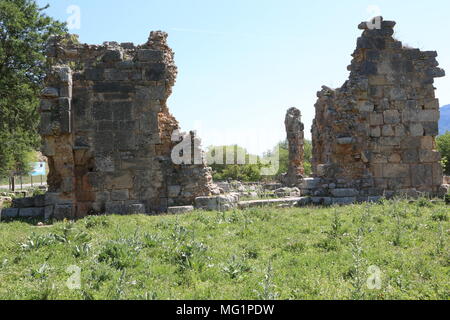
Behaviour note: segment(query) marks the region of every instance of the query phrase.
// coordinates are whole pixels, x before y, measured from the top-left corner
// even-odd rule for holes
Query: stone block
[[[34,197],[34,206],[37,207],[45,207],[45,195],[38,195]]]
[[[375,126],[377,127],[371,127],[370,130],[370,136],[373,137],[380,137],[381,135],[381,130],[380,126]]]
[[[105,81],[103,82],[98,82],[93,85],[93,88],[95,92],[100,93],[118,93],[116,92],[125,93],[130,93],[134,92],[134,87],[130,84],[123,83],[117,82]]]
[[[338,198],[331,198],[332,204],[337,205],[349,205],[355,203],[356,203],[357,199],[356,197],[340,197]]]
[[[19,215],[19,209],[17,208],[5,208],[0,210],[1,212],[0,218],[2,219],[9,218],[17,218]]]
[[[37,218],[40,217],[44,218],[45,212],[45,208],[21,208],[19,211],[19,217],[33,218]]]
[[[41,112],[39,133],[44,136],[48,136],[53,134],[52,121],[52,116],[50,112],[43,112],[42,114]]]
[[[371,126],[380,126],[384,124],[383,114],[379,113],[373,113],[375,114],[371,114],[369,120]]]
[[[101,132],[95,133],[94,138],[94,143],[96,151],[104,153],[108,153],[113,151],[114,149],[114,140],[112,136],[111,135],[113,134],[106,131],[105,132]]]
[[[125,215],[142,214],[146,214],[145,205],[141,203],[115,202],[107,202],[105,206],[105,213],[108,214]]]
[[[389,157],[388,161],[391,163],[400,163],[402,159],[401,155],[397,153],[392,153]]]
[[[131,73],[123,70],[113,69],[106,69],[104,73],[104,76],[105,80],[110,81],[126,81],[130,79]]]
[[[437,162],[441,161],[441,156],[440,152],[428,150],[420,150],[419,154],[419,158],[421,163],[433,162]]]
[[[104,69],[102,68],[98,68],[86,68],[84,72],[86,80],[96,81],[100,81],[104,79]]]
[[[387,137],[391,137],[395,136],[395,132],[393,126],[389,125],[384,125],[382,131],[382,136]]]
[[[164,79],[166,71],[166,67],[165,64],[161,63],[153,63],[146,66],[146,67],[144,71],[144,80],[151,81],[160,81]]]
[[[94,120],[100,121],[101,120],[113,120],[113,115],[111,103],[102,101],[103,102],[95,102],[93,106],[93,114]]]
[[[239,200],[239,194],[229,194],[227,195],[219,196],[203,197],[199,197],[195,199],[195,207],[198,209],[210,211],[226,211],[236,207]]]
[[[433,175],[432,180],[432,184],[436,186],[442,185],[444,181],[443,170],[443,169],[440,163],[433,163],[432,166]]]
[[[389,178],[398,178],[409,177],[409,165],[405,164],[386,164],[383,169],[383,173],[384,177]]]
[[[54,208],[53,214],[53,218],[59,221],[66,219],[74,219],[75,215],[74,208],[72,204],[56,204]]]
[[[424,109],[439,110],[440,106],[439,101],[438,99],[433,99],[426,101],[424,107],[426,108]]]
[[[412,185],[415,186],[431,186],[433,182],[433,178],[432,165],[430,164],[420,164],[416,165],[412,165],[411,168]]]
[[[32,197],[25,197],[23,198],[17,198],[13,200],[12,205],[15,208],[30,208],[35,206],[34,198]]]
[[[121,190],[115,190],[111,191],[111,200],[114,201],[124,201],[129,199],[129,190],[127,189],[123,189]]]
[[[104,62],[115,62],[122,61],[123,59],[123,54],[122,50],[118,49],[109,49],[111,50],[107,50],[103,56],[102,59]]]
[[[423,110],[419,112],[419,121],[423,122],[427,122],[427,121],[431,122],[435,122],[439,121],[440,117],[440,113],[439,110]]]
[[[374,104],[368,101],[358,101],[357,106],[360,112],[373,112],[374,110]]]
[[[403,124],[399,124],[397,125],[396,125],[394,129],[395,133],[395,136],[398,137],[404,137],[406,134],[406,130],[404,125]]]
[[[114,102],[113,104],[112,102],[110,109],[112,110],[113,118],[115,121],[124,120],[131,120],[133,119],[132,112],[132,103],[130,102]]]
[[[425,136],[420,138],[421,149],[428,150],[433,150],[435,145],[434,138],[429,136]]]
[[[384,122],[386,124],[392,124],[392,125],[400,123],[400,113],[396,110],[387,110],[383,112]]]
[[[435,137],[439,135],[439,123],[437,122],[422,122],[422,124],[424,131],[424,135],[426,136],[430,136]]]
[[[403,162],[406,163],[418,163],[419,161],[419,155],[417,150],[415,149],[408,149],[404,151],[403,150],[402,156]]]
[[[161,51],[146,49],[140,49],[142,50],[138,50],[137,55],[138,60],[144,62],[158,62],[163,60],[163,54]]]
[[[400,88],[392,88],[390,91],[390,99],[395,100],[405,100],[407,99],[407,95],[404,89]]]
[[[111,199],[111,195],[109,191],[98,191],[100,192],[96,192],[96,202],[104,203],[110,201]]]
[[[194,207],[192,206],[177,206],[175,207],[168,207],[168,209],[167,213],[170,214],[182,214],[194,211]]]
[[[352,137],[340,137],[342,138],[337,138],[336,140],[337,144],[342,145],[346,145],[353,144],[355,141],[356,140]]]
[[[335,197],[354,197],[360,194],[359,193],[356,189],[333,189],[335,190],[331,190],[331,194]]]
[[[120,132],[116,132],[114,136],[114,146],[115,150],[124,151],[130,151],[135,150],[137,149],[137,145],[135,137],[136,136],[131,133],[126,131],[122,131]]]
[[[173,185],[175,186],[169,186],[168,189],[168,197],[171,198],[175,198],[179,196],[181,192],[181,186],[177,185]]]
[[[51,219],[52,218],[53,218],[54,207],[53,205],[49,205],[45,207],[44,212],[44,219],[47,221]]]
[[[114,176],[110,177],[108,176],[106,179],[106,184],[108,189],[132,189],[133,187],[133,177],[130,173],[124,172],[126,173],[116,173]]]
[[[315,189],[321,184],[322,180],[318,178],[304,178],[300,185],[300,189]]]
[[[57,88],[49,87],[47,87],[43,89],[41,93],[42,98],[47,99],[57,98],[60,96],[59,91]]]

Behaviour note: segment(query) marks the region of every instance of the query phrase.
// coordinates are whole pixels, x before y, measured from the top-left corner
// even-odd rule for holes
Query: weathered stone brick
[[[163,60],[163,55],[161,51],[155,50],[146,49],[142,49],[137,51],[137,56],[138,60],[146,62],[158,62]]]
[[[400,121],[400,115],[398,111],[396,110],[387,110],[383,112],[384,119],[384,123],[387,124],[398,124]]]
[[[416,165],[412,165],[411,168],[411,173],[412,181],[413,185],[418,186],[431,186],[433,183],[433,178],[432,165],[424,164],[420,164]]]
[[[115,190],[111,191],[111,200],[114,201],[124,201],[129,199],[129,190],[127,189],[123,189],[121,190]]]
[[[383,174],[385,178],[399,178],[408,177],[409,175],[409,165],[405,164],[387,164],[383,169]]]
[[[414,137],[420,137],[424,135],[424,131],[423,127],[421,123],[411,123],[409,127],[410,135]]]

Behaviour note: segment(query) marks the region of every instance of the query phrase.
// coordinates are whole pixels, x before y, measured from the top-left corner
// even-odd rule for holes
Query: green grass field
[[[446,299],[450,299],[449,206],[423,201],[418,202],[394,201],[373,205],[365,204],[345,207],[276,209],[266,208],[225,212],[198,212],[177,216],[97,216],[74,222],[61,222],[50,226],[38,227],[29,222],[0,222],[0,299]]]

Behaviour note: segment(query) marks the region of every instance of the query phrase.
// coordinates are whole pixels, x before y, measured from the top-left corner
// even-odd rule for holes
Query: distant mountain
[[[440,109],[441,115],[439,123],[439,132],[440,134],[444,134],[447,132],[445,131],[450,131],[450,105],[445,105],[447,106],[444,106]]]

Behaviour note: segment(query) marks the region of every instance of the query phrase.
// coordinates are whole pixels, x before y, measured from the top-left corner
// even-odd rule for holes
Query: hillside
[[[441,116],[439,124],[439,133],[441,134],[445,134],[446,131],[450,131],[450,105],[445,105],[447,106],[443,106],[440,110],[441,112]]]

